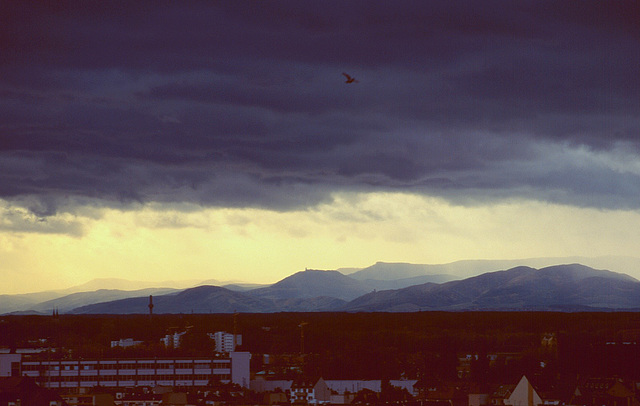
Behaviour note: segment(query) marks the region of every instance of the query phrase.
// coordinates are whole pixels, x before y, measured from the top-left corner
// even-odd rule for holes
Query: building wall
[[[22,356],[21,354],[0,354],[0,377],[12,377],[12,364],[15,368],[15,362],[20,363]]]
[[[176,333],[164,335],[166,336],[162,338],[161,337],[160,342],[164,344],[165,347],[170,348],[179,348],[180,344],[181,338],[186,332],[176,332]]]
[[[290,398],[291,403],[299,403],[316,404],[317,402],[314,389],[309,387],[298,387],[291,389],[291,400]]]
[[[213,333],[209,333],[210,338],[212,338],[215,342],[215,348],[216,352],[229,353],[235,351],[235,347],[242,344],[242,335],[235,335],[235,341],[234,338],[234,334],[220,331]]]
[[[250,364],[251,354],[248,352],[231,352],[229,355],[233,365],[231,372],[231,382],[237,384],[245,388],[249,388],[250,384]]]
[[[471,394],[471,392],[468,396],[469,402],[468,400],[468,405],[471,406],[484,406],[489,404],[489,395],[487,394]]]
[[[314,389],[314,394],[317,401],[325,403],[329,401],[331,393],[331,391],[327,385],[323,378],[319,378],[318,382],[316,384],[313,389]]]
[[[33,377],[44,387],[57,388],[90,387],[100,386],[113,387],[156,386],[207,386],[212,378],[225,383],[231,382],[248,388],[250,381],[250,353],[231,353],[229,357],[214,358],[158,359],[66,360],[62,361],[28,360],[20,354],[0,354],[0,376],[11,376],[11,363],[18,363],[21,375]]]

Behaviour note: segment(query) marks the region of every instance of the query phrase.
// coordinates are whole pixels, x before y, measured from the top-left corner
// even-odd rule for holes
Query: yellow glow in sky
[[[399,193],[337,194],[333,202],[308,210],[281,212],[256,209],[220,209],[181,205],[175,206],[151,204],[126,211],[111,209],[91,210],[88,214],[66,215],[47,219],[48,223],[65,222],[83,231],[75,234],[45,233],[48,224],[38,224],[37,220],[23,219],[29,226],[27,232],[0,220],[0,270],[3,276],[2,293],[11,294],[63,288],[84,283],[95,278],[120,278],[139,281],[198,280],[240,281],[270,284],[303,269],[335,269],[343,267],[366,267],[376,262],[445,263],[463,259],[505,259],[564,256],[635,255],[640,241],[640,213],[633,211],[609,211],[586,209],[528,201],[513,201],[500,204],[469,207],[453,205],[441,199]],[[6,217],[9,209],[5,205],[0,217]]]

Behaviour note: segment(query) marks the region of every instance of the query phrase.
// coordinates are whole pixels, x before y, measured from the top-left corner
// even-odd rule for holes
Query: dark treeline
[[[12,348],[47,346],[66,349],[58,352],[56,356],[93,357],[188,356],[209,355],[213,350],[213,344],[205,333],[217,331],[242,333],[242,345],[239,349],[255,354],[252,360],[254,371],[266,369],[284,377],[291,374],[290,363],[298,363],[303,373],[333,379],[396,379],[402,376],[414,379],[459,379],[460,356],[473,355],[468,379],[490,383],[512,382],[524,374],[537,377],[538,381],[556,382],[560,379],[571,380],[578,376],[617,376],[639,380],[640,313],[464,312],[421,312],[417,313],[287,313],[265,314],[209,314],[98,316],[62,315],[58,317],[32,316],[5,316],[0,319],[0,346]],[[175,331],[186,331],[181,349],[165,349],[158,340],[166,334]],[[136,348],[110,348],[110,341],[129,337],[145,343]],[[542,339],[549,336],[555,337],[553,345],[543,345]],[[260,354],[270,354],[270,363],[265,365]],[[45,344],[36,340],[47,339]],[[495,357],[489,362],[488,355]]]

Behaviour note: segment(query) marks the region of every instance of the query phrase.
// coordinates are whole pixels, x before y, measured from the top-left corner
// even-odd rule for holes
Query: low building
[[[316,381],[297,380],[293,382],[290,391],[290,400],[292,404],[306,405],[307,404],[312,405],[325,404],[330,402],[331,391],[323,379],[320,378]]]
[[[570,402],[571,405],[590,406],[639,406],[640,404],[636,398],[633,390],[621,380],[614,378],[589,378],[581,382],[577,387]]]
[[[166,348],[180,348],[181,337],[185,334],[186,334],[186,331],[182,332],[177,332],[165,335],[165,337],[161,338],[160,341]]]
[[[123,339],[112,341],[111,342],[111,348],[121,347],[122,348],[134,347],[143,344],[143,341],[134,340],[133,338],[125,338],[127,339]]]
[[[505,400],[509,398],[515,389],[516,385],[511,384],[502,385],[498,386],[494,392],[489,396],[488,400],[490,405],[495,406],[502,406],[506,405]]]
[[[93,394],[77,394],[61,395],[62,399],[70,406],[115,406],[114,397],[112,394],[103,393],[97,394]]]
[[[232,352],[228,356],[220,357],[133,359],[81,359],[49,360],[32,357],[27,358],[19,354],[0,354],[0,377],[29,376],[45,388],[90,388],[98,386],[108,388],[147,386],[180,386],[191,387],[206,386],[213,382],[232,383],[248,388],[250,381],[250,362],[251,354],[247,352]]]

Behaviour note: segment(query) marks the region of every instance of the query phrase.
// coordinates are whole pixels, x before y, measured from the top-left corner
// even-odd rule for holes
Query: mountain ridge
[[[293,312],[307,311],[404,312],[429,310],[448,311],[473,310],[503,310],[606,309],[631,309],[640,308],[640,282],[628,275],[604,270],[598,270],[578,264],[565,264],[538,269],[524,266],[482,274],[474,277],[437,284],[430,282],[405,288],[368,292],[349,301],[325,295],[311,296],[308,292],[321,286],[325,294],[330,288],[326,281],[333,280],[343,284],[358,281],[333,271],[306,270],[295,274],[274,285],[276,290],[255,289],[259,292],[235,292],[222,287],[204,286],[188,289],[178,293],[154,298],[155,312],[162,313],[212,312],[216,313],[245,312],[263,313],[284,311]],[[139,300],[127,299],[75,309],[72,313],[123,313],[140,312],[146,303],[143,298]],[[304,286],[302,291],[291,292],[292,287]]]
[[[410,311],[429,309],[461,310],[479,308],[521,308],[530,304],[533,291],[540,297],[552,298],[560,292],[566,300],[554,299],[559,307],[585,302],[583,297],[591,297],[590,307],[633,308],[637,302],[630,293],[635,292],[637,280],[624,273],[601,270],[578,264],[553,265],[556,275],[545,269],[523,266],[510,268],[512,275],[520,271],[520,275],[503,282],[500,288],[493,286],[490,293],[479,296],[477,289],[492,280],[500,280],[505,270],[493,271],[462,279],[458,276],[437,273],[455,266],[461,272],[468,272],[470,260],[453,263],[436,266],[416,264],[378,262],[371,266],[346,274],[333,270],[322,271],[310,269],[295,273],[271,285],[244,284],[217,286],[217,295],[209,295],[202,306],[192,301],[190,306],[167,302],[170,311],[181,312],[201,311],[206,312],[236,311],[259,312],[282,311]],[[174,296],[186,291],[192,291],[194,287],[185,289],[160,288],[132,291],[101,289],[91,292],[78,292],[51,299],[52,292],[15,295],[0,295],[0,314],[48,314],[55,308],[62,312],[99,312],[103,311],[146,312],[149,294],[154,296],[155,311],[160,312],[159,303],[167,299],[162,297],[169,293]],[[119,304],[105,305],[117,299],[134,299],[137,295],[139,299]],[[485,266],[496,261],[478,260],[472,267]],[[508,303],[510,297],[521,297],[528,296],[524,301]],[[406,277],[428,269],[430,274]],[[466,280],[472,278],[475,288],[468,288]],[[463,287],[457,291],[447,290],[450,285]],[[600,282],[588,279],[592,277],[604,277]],[[538,262],[549,262],[550,258],[541,258]],[[113,282],[124,283],[116,278],[108,278]],[[625,257],[631,264],[636,259]],[[397,295],[407,296],[401,301]],[[375,300],[369,295],[376,293]],[[575,285],[566,285],[570,280]],[[539,273],[531,274],[532,269]],[[555,290],[548,289],[552,284]],[[516,294],[509,289],[518,290]]]
[[[300,299],[329,296],[344,300],[350,300],[367,293],[371,290],[367,285],[356,280],[337,271],[331,270],[314,270],[308,269],[289,276],[270,286],[246,292],[255,297],[274,299]]]
[[[523,309],[538,308],[542,310],[555,306],[566,306],[594,308],[608,307],[619,308],[640,308],[640,282],[627,275],[604,270],[598,270],[578,264],[566,264],[538,269],[522,266],[506,270],[486,273],[478,276],[439,284],[424,284],[396,290],[369,293],[347,304],[345,311],[399,311],[396,309],[431,310],[470,310]]]

